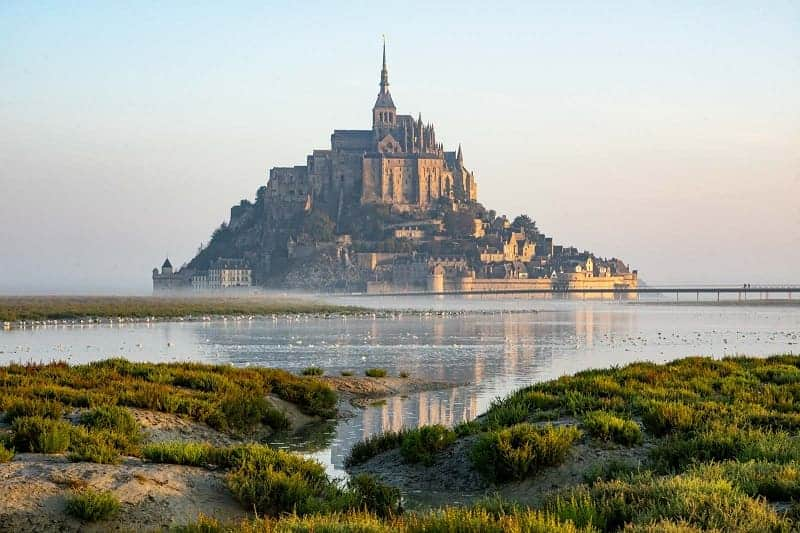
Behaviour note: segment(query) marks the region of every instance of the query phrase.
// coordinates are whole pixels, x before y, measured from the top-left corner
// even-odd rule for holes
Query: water
[[[529,384],[585,369],[621,365],[638,360],[665,361],[692,355],[766,355],[800,351],[800,306],[710,306],[640,305],[603,302],[537,301],[523,300],[444,300],[419,302],[416,306],[474,310],[470,313],[456,312],[422,314],[404,313],[391,318],[336,318],[286,317],[197,322],[168,322],[147,324],[47,326],[0,332],[0,362],[66,360],[76,364],[118,355],[138,361],[196,361],[277,367],[293,371],[316,365],[333,375],[347,369],[360,376],[366,368],[383,367],[395,376],[402,371],[425,379],[469,383],[455,388],[390,398],[384,404],[368,407],[349,419],[317,428],[314,434],[278,444],[307,453],[324,463],[331,475],[342,476],[343,461],[352,444],[376,432],[435,423],[450,425],[473,418],[487,408],[492,399]],[[369,300],[368,305],[406,306],[408,302]]]

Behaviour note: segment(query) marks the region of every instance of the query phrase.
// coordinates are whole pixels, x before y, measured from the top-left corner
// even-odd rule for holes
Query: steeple
[[[383,57],[380,86],[380,90],[373,109],[373,129],[386,128],[393,128],[396,124],[396,109],[389,91],[388,72],[386,57],[386,44],[384,37],[383,50]]]
[[[388,88],[389,84],[388,79],[388,72],[386,60],[386,45],[385,38],[384,36],[383,45],[383,58],[381,74],[381,84],[380,82],[381,93],[388,93]]]
[[[456,158],[459,163],[463,164],[463,158],[461,144],[459,143],[457,154]]]

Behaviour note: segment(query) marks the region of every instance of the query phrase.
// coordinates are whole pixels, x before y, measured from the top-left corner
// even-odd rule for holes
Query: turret
[[[381,73],[380,90],[373,109],[373,129],[386,128],[390,128],[396,126],[396,109],[389,91],[388,72],[386,61],[386,47],[384,40],[383,49],[383,61]]]
[[[166,258],[161,268],[161,274],[164,275],[169,275],[173,273],[173,268],[168,258]]]

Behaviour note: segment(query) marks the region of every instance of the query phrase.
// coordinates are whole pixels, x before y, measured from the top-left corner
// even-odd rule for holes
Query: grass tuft
[[[9,449],[2,443],[0,443],[0,463],[8,462],[12,460],[15,454],[13,449]]]
[[[110,491],[96,491],[89,489],[85,489],[81,491],[74,493],[66,499],[66,503],[65,510],[67,514],[83,521],[91,522],[110,519],[118,513],[121,507],[119,499]]]

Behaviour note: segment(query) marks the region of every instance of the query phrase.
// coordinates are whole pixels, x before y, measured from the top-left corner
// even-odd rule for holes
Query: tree
[[[529,237],[534,237],[538,235],[539,231],[536,225],[536,222],[532,220],[529,216],[525,214],[521,214],[514,219],[512,223],[512,227],[517,230],[525,233]]]
[[[473,217],[471,213],[460,211],[451,211],[445,214],[444,221],[445,227],[447,234],[453,238],[463,238],[471,236],[474,231],[474,226]]]

